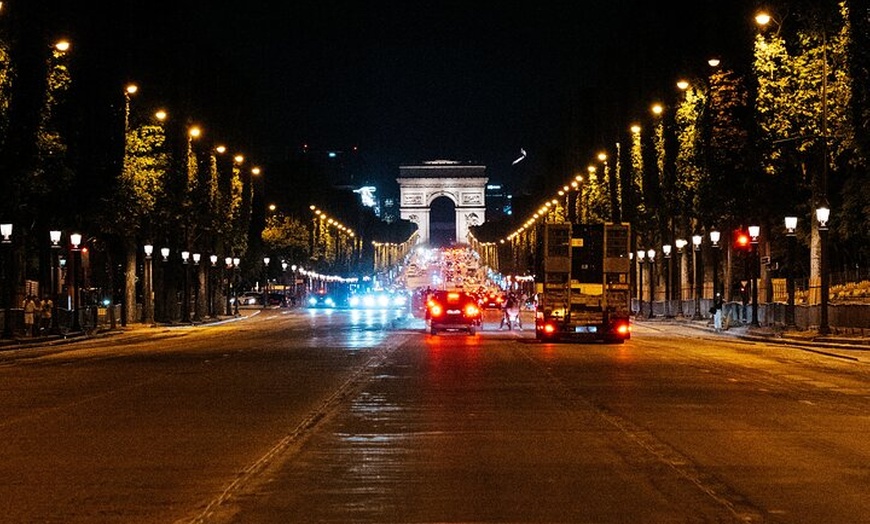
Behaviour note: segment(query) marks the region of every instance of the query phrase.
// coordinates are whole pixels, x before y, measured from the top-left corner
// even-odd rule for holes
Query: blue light
[[[330,151],[328,154],[329,159],[330,158],[334,158],[337,157],[337,153],[335,152]]]

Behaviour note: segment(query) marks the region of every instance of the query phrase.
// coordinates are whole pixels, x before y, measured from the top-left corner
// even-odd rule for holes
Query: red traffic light
[[[734,242],[736,249],[748,249],[750,245],[750,238],[747,232],[741,231],[739,230],[735,232]]]

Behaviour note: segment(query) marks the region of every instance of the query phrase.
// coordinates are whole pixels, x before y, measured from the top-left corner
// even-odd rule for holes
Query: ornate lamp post
[[[218,257],[215,253],[209,256],[210,265],[208,268],[208,273],[207,284],[208,290],[207,295],[208,299],[208,315],[212,317],[218,316],[217,312],[219,308],[216,307],[215,300],[217,292],[214,283],[215,276],[214,275],[214,268],[216,268],[218,260]]]
[[[655,316],[653,309],[655,290],[654,268],[654,264],[656,253],[655,249],[649,249],[647,252],[647,256],[649,263],[649,311],[648,318],[654,318]]]
[[[291,269],[293,273],[293,289],[292,287],[293,296],[292,300],[293,306],[297,304],[299,300],[297,284],[297,270],[298,268],[296,264],[291,265]]]
[[[788,268],[786,276],[787,298],[787,302],[785,320],[786,328],[795,328],[795,296],[794,267],[796,235],[796,230],[798,219],[796,216],[785,217],[785,225],[788,244]]]
[[[671,259],[672,245],[668,244],[663,244],[662,250],[666,266],[665,271],[665,318],[673,318],[670,310],[671,292],[672,268]]]
[[[167,321],[171,321],[170,309],[168,305],[169,301],[166,295],[167,291],[167,287],[166,283],[167,275],[166,267],[169,261],[170,249],[169,247],[161,247],[160,252],[163,264],[161,266],[161,299],[162,307],[160,317]]]
[[[58,259],[61,246],[60,245],[62,234],[61,230],[51,230],[49,233],[51,243],[50,264],[50,289],[49,296],[52,301],[52,313],[50,329],[56,328],[57,318],[57,311],[59,292],[59,287],[60,280],[58,275],[59,271],[58,265],[59,263]]]
[[[639,319],[642,315],[643,301],[643,262],[645,258],[646,252],[643,250],[638,250],[636,254],[638,263],[638,309],[637,316]]]
[[[145,244],[143,247],[145,257],[143,281],[143,312],[144,316],[143,320],[145,324],[150,326],[154,324],[154,307],[152,262],[153,244]]]
[[[720,248],[719,241],[721,237],[721,233],[717,230],[711,230],[709,233],[709,237],[711,242],[713,263],[713,299],[715,300],[719,287],[718,269],[719,263],[719,250]]]
[[[233,259],[234,274],[233,275],[233,284],[234,306],[234,315],[237,316],[239,315],[238,286],[239,276],[240,268],[239,270],[240,258],[235,256]]]
[[[191,258],[195,267],[194,272],[194,286],[195,292],[193,300],[194,304],[193,312],[194,312],[194,321],[202,321],[202,311],[205,300],[202,296],[205,290],[201,286],[202,267],[200,265],[201,257],[201,253],[193,253]]]
[[[693,289],[694,293],[694,313],[692,319],[695,320],[701,320],[702,318],[700,310],[701,288],[701,281],[699,267],[700,266],[699,261],[701,254],[701,245],[703,237],[700,235],[693,235],[692,239],[693,249],[693,274],[694,284]]]
[[[678,296],[677,309],[678,307],[677,315],[684,316],[683,305],[683,281],[682,276],[685,256],[684,247],[688,244],[687,240],[681,238],[675,239],[675,245],[677,252],[680,256],[678,260],[679,266],[678,265],[680,278],[678,280],[679,282],[677,298]]]
[[[225,292],[226,298],[225,309],[227,317],[228,316],[232,315],[231,286],[231,282],[233,266],[233,258],[228,256],[224,260],[225,266],[224,270],[226,283],[226,294]]]
[[[4,253],[3,267],[4,271],[3,278],[4,319],[3,338],[12,338],[13,334],[10,316],[14,294],[13,271],[11,267],[12,237],[13,227],[13,223],[4,223],[0,225],[0,245],[2,245]]]
[[[752,252],[751,261],[751,282],[752,287],[751,294],[752,307],[751,326],[755,327],[759,327],[758,312],[758,292],[757,288],[758,256],[758,245],[760,230],[760,226],[749,226],[748,230],[749,232]]]
[[[190,315],[190,292],[189,288],[190,272],[190,266],[189,262],[190,258],[190,252],[185,250],[181,252],[182,262],[184,267],[183,298],[182,302],[181,321],[188,324],[191,320]]]
[[[81,247],[82,235],[78,233],[74,233],[70,235],[71,251],[71,275],[73,291],[73,306],[72,310],[73,316],[72,320],[71,331],[77,331],[81,330],[81,325],[79,317],[79,275],[81,263]]]
[[[819,223],[820,245],[820,268],[821,292],[819,330],[819,335],[826,335],[831,333],[829,324],[828,311],[830,276],[827,268],[828,262],[828,226],[827,224],[830,217],[830,209],[823,203],[816,211],[816,217]]]
[[[269,303],[268,287],[268,270],[270,259],[268,256],[263,258],[264,267],[263,276],[264,274],[263,295],[263,309],[267,308]]]

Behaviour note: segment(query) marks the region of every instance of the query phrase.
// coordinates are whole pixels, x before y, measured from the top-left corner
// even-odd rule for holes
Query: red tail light
[[[548,323],[543,326],[543,331],[548,334],[553,334],[556,330],[556,329],[554,325]]]
[[[630,325],[627,323],[620,323],[617,327],[617,332],[621,335],[626,335],[630,333]]]
[[[465,310],[465,315],[468,317],[476,317],[479,313],[479,309],[473,304],[467,304]]]
[[[444,313],[443,309],[440,304],[434,303],[430,303],[429,307],[431,316],[436,317],[440,316]]]

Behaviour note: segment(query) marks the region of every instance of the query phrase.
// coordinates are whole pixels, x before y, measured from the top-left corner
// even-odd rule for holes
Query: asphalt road
[[[396,321],[390,314],[273,310],[217,326],[139,331],[55,347],[0,352],[0,497],[4,502],[3,522],[93,523],[488,522],[808,522],[870,522],[870,370],[868,364],[783,346],[737,340],[666,325],[637,325],[633,339],[622,345],[540,344],[529,331],[497,331],[497,317],[489,315],[481,333],[427,336],[420,321]]]

